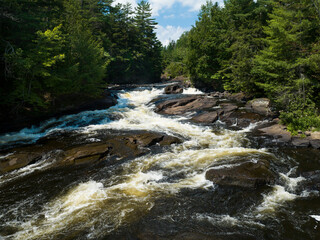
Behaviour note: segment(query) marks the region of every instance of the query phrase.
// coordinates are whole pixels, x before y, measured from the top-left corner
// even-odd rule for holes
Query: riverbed
[[[54,164],[61,149],[50,150],[39,160],[22,168],[0,175],[0,239],[181,239],[320,239],[320,198],[319,191],[313,187],[303,173],[315,172],[320,169],[320,151],[315,149],[299,149],[286,146],[273,146],[271,140],[254,134],[254,130],[258,123],[252,124],[248,128],[239,129],[227,128],[223,122],[207,125],[196,124],[189,121],[193,112],[177,116],[166,116],[155,113],[154,98],[164,97],[163,92],[165,85],[160,84],[124,90],[117,90],[118,104],[108,109],[95,111],[88,111],[47,121],[38,126],[0,136],[0,148],[8,154],[23,146],[34,147],[45,138],[68,138],[71,145],[78,141],[99,142],[101,133],[119,131],[150,131],[163,133],[184,140],[161,150],[152,151],[145,155],[118,161],[114,159],[110,162],[108,158],[95,164],[59,167]],[[279,177],[274,184],[256,189],[251,189],[217,185],[205,179],[205,173],[210,169],[231,168],[240,159],[245,159],[250,161],[267,160]],[[182,94],[189,95],[202,93],[190,87]]]

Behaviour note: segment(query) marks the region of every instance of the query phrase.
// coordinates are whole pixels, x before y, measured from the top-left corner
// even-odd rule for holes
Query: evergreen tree
[[[217,3],[213,4],[210,0],[206,5],[202,6],[199,16],[199,19],[196,23],[195,27],[192,28],[189,33],[188,48],[189,48],[186,62],[192,81],[198,86],[208,86],[215,89],[222,89],[223,80],[220,72],[224,61],[230,58],[229,54],[225,49],[231,44],[227,34],[229,24],[225,10],[219,7]]]
[[[248,0],[237,1],[233,0],[231,1],[227,1],[225,7],[230,19],[230,27],[228,33],[230,36],[232,45],[226,50],[232,54],[230,60],[226,61],[222,70],[224,77],[224,87],[226,90],[237,91],[235,92],[241,91],[253,94],[260,94],[255,83],[255,78],[251,72],[253,65],[253,59],[258,52],[262,49],[264,45],[262,40],[265,36],[262,27],[266,25],[267,15],[270,10],[270,5],[268,5],[268,1],[262,0],[258,1]]]
[[[151,8],[149,3],[143,0],[141,0],[136,8],[135,12],[134,23],[137,29],[137,37],[139,40],[134,47],[133,64],[130,66],[134,69],[132,73],[133,75],[133,81],[137,82],[156,81],[160,79],[160,75],[162,71],[161,45],[160,41],[156,38],[155,28],[157,24],[153,18],[151,18]]]

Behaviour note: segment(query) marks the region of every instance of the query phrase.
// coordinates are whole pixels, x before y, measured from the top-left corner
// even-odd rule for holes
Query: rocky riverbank
[[[297,147],[308,147],[320,149],[320,132],[301,132],[296,136],[292,136],[285,126],[281,125],[276,113],[272,108],[270,100],[266,98],[251,99],[242,93],[233,94],[226,92],[216,92],[194,95],[185,95],[182,97],[178,94],[183,92],[183,86],[181,83],[168,86],[164,91],[165,94],[173,94],[169,100],[161,98],[156,101],[156,107],[155,111],[160,114],[169,115],[175,115],[192,114],[191,121],[197,123],[206,125],[215,123],[219,121],[223,122],[227,127],[237,129],[245,128],[252,124],[265,121],[265,124],[258,124],[254,130],[257,135],[266,136],[272,139],[275,144],[285,144]]]
[[[45,158],[52,163],[52,167],[56,167],[72,165],[91,164],[97,163],[106,160],[110,162],[141,156],[148,153],[157,151],[166,146],[177,143],[181,143],[181,139],[161,133],[141,131],[130,132],[118,131],[101,131],[93,138],[87,139],[85,136],[81,135],[67,133],[58,135],[54,134],[48,136],[41,139],[34,144],[27,146],[7,150],[1,152],[0,167],[0,173],[3,173],[18,169],[41,160]]]

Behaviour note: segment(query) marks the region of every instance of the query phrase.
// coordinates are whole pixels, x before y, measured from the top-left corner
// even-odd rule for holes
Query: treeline
[[[319,109],[320,97],[320,0],[283,0],[279,1],[273,0],[226,0],[223,7],[214,4],[210,1],[202,7],[198,20],[189,32],[185,33],[177,42],[173,42],[163,49],[164,62],[167,66],[166,72],[173,76],[180,74],[188,75],[196,86],[211,88],[217,90],[226,90],[234,92],[242,91],[254,97],[268,96],[280,112],[281,121],[286,124],[292,132],[320,127]]]
[[[98,96],[107,83],[133,83],[158,81],[162,70],[161,43],[157,40],[154,30],[157,23],[151,17],[151,9],[149,3],[142,0],[134,10],[130,4],[112,6],[113,0],[0,0],[0,107],[2,111],[19,111],[27,109],[34,111],[41,111],[54,104],[59,97],[74,94],[85,96]]]

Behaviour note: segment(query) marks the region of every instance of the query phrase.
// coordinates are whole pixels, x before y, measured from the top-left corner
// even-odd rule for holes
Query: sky
[[[180,37],[183,32],[190,30],[192,26],[198,18],[198,14],[200,9],[201,9],[201,5],[205,4],[207,0],[148,0],[153,10],[152,11],[153,16],[158,24],[156,31],[158,39],[162,42],[163,45],[167,45],[171,40],[176,40]],[[115,3],[123,3],[130,2],[134,8],[139,0],[115,0]],[[222,3],[224,0],[219,0],[216,2]]]

